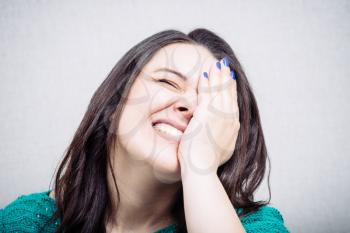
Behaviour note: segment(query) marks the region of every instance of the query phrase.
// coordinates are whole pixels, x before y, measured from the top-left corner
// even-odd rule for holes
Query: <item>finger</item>
[[[232,89],[231,94],[232,92],[233,105],[235,112],[234,110],[235,115],[238,119],[239,121],[239,112],[238,99],[237,82],[237,73],[233,68],[230,73],[230,76],[232,79],[233,80],[231,88]]]
[[[205,71],[201,73],[198,84],[198,105],[204,101],[210,102],[210,94],[209,79],[209,75],[207,71]]]
[[[221,65],[220,61],[216,60],[214,60],[214,61],[210,67],[209,76],[209,86],[212,94],[216,95],[217,92],[220,92],[221,86],[221,82],[220,78],[221,74]]]
[[[228,57],[224,57],[220,62],[221,62],[221,76],[220,78],[222,89],[220,92],[221,93],[223,97],[223,101],[225,105],[231,107],[233,102],[233,89],[234,81],[230,75],[231,70],[229,65],[230,63]]]
[[[228,113],[233,113],[233,118],[238,118],[239,114],[238,104],[237,97],[237,89],[236,74],[234,70],[230,65],[231,63],[228,57],[226,57],[220,61],[223,63],[221,75],[222,73],[222,75],[221,79],[223,88],[222,93],[224,105],[227,110]]]

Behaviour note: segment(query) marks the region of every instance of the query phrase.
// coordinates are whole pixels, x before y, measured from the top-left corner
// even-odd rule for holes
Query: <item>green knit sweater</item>
[[[56,228],[60,224],[59,220],[51,224],[44,227],[45,224],[50,218],[56,210],[54,199],[49,196],[50,190],[49,191],[34,193],[26,195],[22,195],[2,209],[0,209],[0,232],[25,232],[27,233],[42,232],[54,233]],[[246,216],[240,219],[247,233],[284,233],[289,232],[285,226],[283,218],[278,210],[269,206],[264,206],[257,211]],[[162,229],[157,230],[155,233],[176,233],[176,224],[172,224]],[[241,209],[236,209],[238,214]]]

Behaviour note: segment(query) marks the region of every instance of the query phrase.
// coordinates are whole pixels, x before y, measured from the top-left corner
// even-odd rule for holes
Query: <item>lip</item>
[[[158,119],[153,122],[152,121],[152,126],[153,126],[158,123],[164,123],[168,124],[177,129],[183,133],[185,131],[186,127],[187,126],[183,125],[182,124],[170,119]]]
[[[155,129],[154,128],[155,133],[160,136],[160,137],[165,139],[169,142],[171,143],[178,144],[180,142],[181,138],[177,138],[173,137],[172,136],[162,132]]]

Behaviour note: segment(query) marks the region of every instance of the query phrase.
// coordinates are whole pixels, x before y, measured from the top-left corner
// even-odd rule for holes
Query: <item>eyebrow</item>
[[[179,77],[185,81],[187,81],[188,78],[186,76],[179,72],[175,70],[167,68],[163,67],[165,68],[160,68],[154,71],[155,72],[163,71],[167,72],[172,73]]]

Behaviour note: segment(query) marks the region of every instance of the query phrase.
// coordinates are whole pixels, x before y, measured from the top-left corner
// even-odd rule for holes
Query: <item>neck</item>
[[[177,196],[177,192],[181,184],[180,181],[172,184],[167,184],[160,181],[155,176],[150,165],[135,160],[129,159],[129,156],[123,156],[125,153],[113,153],[115,156],[115,162],[112,162],[115,177],[120,199],[118,203],[118,193],[116,189],[110,168],[108,166],[108,181],[109,189],[111,194],[113,210],[112,219],[112,226],[122,230],[127,229],[134,230],[139,229],[160,229],[175,222],[170,212],[172,206]]]

